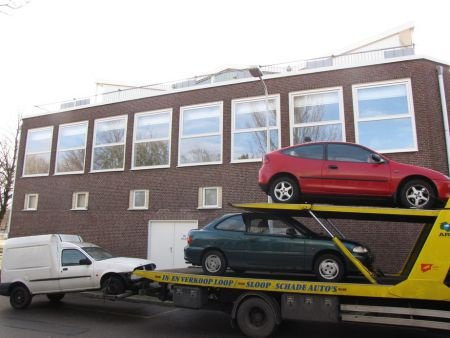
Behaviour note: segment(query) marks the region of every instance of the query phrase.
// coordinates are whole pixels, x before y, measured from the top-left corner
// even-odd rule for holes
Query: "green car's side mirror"
[[[291,237],[295,237],[296,235],[296,230],[293,228],[288,228],[286,231],[286,235],[290,236]]]

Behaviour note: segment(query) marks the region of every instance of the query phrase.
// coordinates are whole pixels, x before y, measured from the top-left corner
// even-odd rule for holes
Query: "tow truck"
[[[361,273],[361,277],[342,283],[319,282],[305,276],[273,274],[248,274],[242,275],[230,273],[223,276],[210,276],[190,268],[172,270],[138,271],[133,272],[156,287],[158,297],[162,300],[172,300],[175,306],[196,309],[218,309],[230,313],[232,325],[237,326],[248,337],[266,337],[272,334],[283,320],[316,321],[332,323],[353,322],[407,326],[450,331],[450,200],[444,208],[436,210],[306,204],[283,204],[261,203],[237,204],[232,206],[250,211],[281,213],[296,217],[311,217],[330,235],[334,243]],[[349,219],[424,224],[402,269],[398,274],[386,276],[368,269],[349,252],[339,239],[341,234],[334,221]]]

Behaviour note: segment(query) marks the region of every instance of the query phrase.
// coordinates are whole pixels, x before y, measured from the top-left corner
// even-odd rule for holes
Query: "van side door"
[[[95,284],[93,276],[93,262],[83,253],[79,250],[74,248],[63,249],[61,253],[60,270],[60,287],[61,291],[66,291],[83,290],[95,288]]]

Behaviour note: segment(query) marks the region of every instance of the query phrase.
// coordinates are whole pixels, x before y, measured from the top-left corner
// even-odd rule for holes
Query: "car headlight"
[[[368,253],[368,249],[362,246],[357,246],[352,249],[352,250],[354,253],[365,254],[363,253]]]

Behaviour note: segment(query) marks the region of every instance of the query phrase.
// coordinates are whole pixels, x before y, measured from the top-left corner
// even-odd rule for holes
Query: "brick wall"
[[[201,226],[223,213],[236,211],[227,203],[246,202],[265,202],[266,198],[257,185],[257,172],[261,163],[230,163],[231,131],[231,99],[259,96],[263,93],[260,81],[182,92],[25,119],[21,136],[20,150],[11,229],[11,237],[34,234],[51,233],[76,233],[95,243],[102,245],[121,255],[145,257],[147,253],[148,220],[198,220]],[[352,85],[356,84],[407,78],[411,78],[419,152],[388,154],[392,159],[429,167],[448,174],[440,99],[436,71],[436,63],[426,60],[415,60],[394,63],[306,74],[266,80],[269,94],[280,94],[282,147],[289,145],[289,92],[339,86],[343,87],[346,137],[347,141],[355,142],[353,110]],[[223,100],[223,164],[177,168],[180,106],[192,105]],[[171,168],[146,170],[130,170],[131,162],[134,113],[165,108],[173,108],[171,156]],[[125,168],[124,172],[89,173],[94,125],[94,119],[128,114]],[[53,176],[59,124],[89,120],[88,138],[86,152],[85,174]],[[418,232],[392,226],[385,230],[375,230],[369,226],[348,227],[348,237],[362,241],[375,248],[377,255],[382,253],[379,263],[385,270],[395,270],[401,266],[401,262],[392,261],[390,249],[397,249],[405,253]],[[21,178],[27,129],[54,125],[50,173],[48,177]],[[223,186],[223,210],[197,210],[197,189],[204,186]],[[138,211],[128,211],[129,193],[130,189],[148,189],[150,193],[150,210]],[[72,193],[76,191],[89,191],[89,211],[71,211]],[[25,193],[39,193],[39,206],[36,212],[22,211]],[[446,68],[445,85],[450,89],[450,79]],[[384,238],[389,238],[389,243],[397,243],[392,247],[386,246]],[[450,92],[446,97],[450,108]]]

